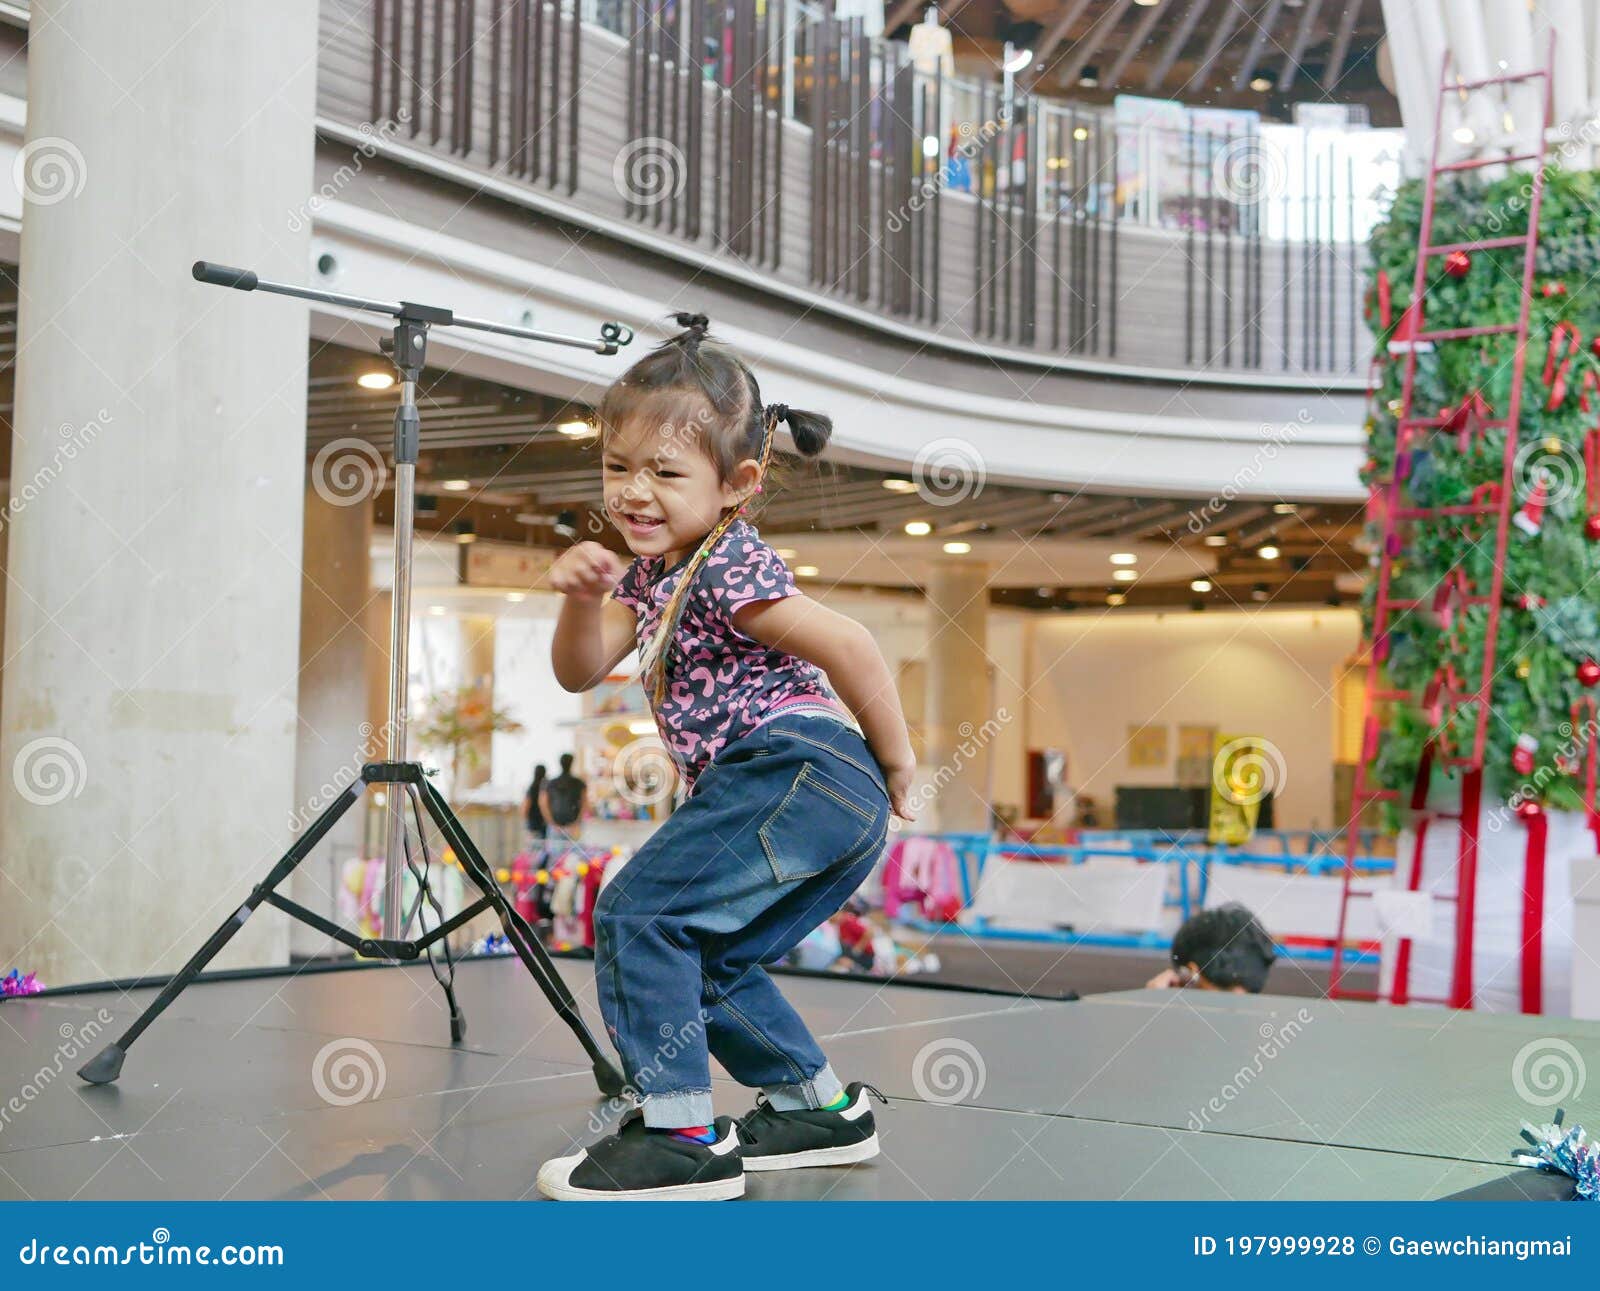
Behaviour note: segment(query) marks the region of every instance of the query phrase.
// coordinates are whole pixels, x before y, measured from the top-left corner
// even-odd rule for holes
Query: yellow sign
[[[1270,773],[1277,764],[1276,749],[1260,737],[1217,734],[1213,747],[1208,841],[1236,847],[1248,841],[1256,828],[1261,801],[1282,777]]]

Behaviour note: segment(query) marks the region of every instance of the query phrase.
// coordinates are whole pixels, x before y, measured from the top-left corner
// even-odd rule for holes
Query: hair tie
[[[694,339],[698,340],[703,338],[709,326],[709,318],[703,313],[678,312],[673,316],[679,326],[694,333]]]
[[[787,404],[779,403],[773,403],[766,406],[766,412],[771,420],[787,423],[789,415],[789,408]]]

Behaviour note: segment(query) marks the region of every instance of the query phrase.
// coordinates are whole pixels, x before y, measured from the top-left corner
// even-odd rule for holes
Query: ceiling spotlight
[[[437,496],[433,494],[417,493],[415,499],[415,514],[419,517],[431,517],[438,515],[438,503]]]
[[[455,492],[466,491],[470,486],[470,481],[463,479],[454,479],[441,482],[440,487],[445,490]]]
[[[916,491],[917,487],[912,480],[900,478],[887,478],[881,481],[882,487],[888,491],[900,493],[911,493]]]
[[[1138,557],[1136,553],[1117,552],[1110,555],[1110,562],[1114,565],[1123,566],[1132,565],[1137,563]]]
[[[360,374],[357,379],[358,386],[371,390],[386,390],[394,385],[395,379],[392,373],[381,371],[372,371]]]
[[[1269,599],[1269,591],[1268,586],[1264,583],[1257,583],[1252,586],[1251,595],[1252,600],[1258,602],[1263,602]]]
[[[904,526],[904,532],[911,536],[925,536],[931,533],[932,527],[928,521],[916,520],[907,522]]]
[[[558,425],[557,429],[561,434],[574,437],[584,436],[591,433],[593,428],[589,422],[582,420],[569,420]]]
[[[469,544],[475,542],[477,538],[474,523],[470,520],[459,520],[453,526],[453,533],[458,544]]]
[[[1191,581],[1190,586],[1191,590],[1197,593],[1206,593],[1212,590],[1213,585],[1208,579],[1200,578]]]
[[[519,512],[513,517],[516,523],[530,526],[543,524],[548,522],[548,517],[543,515],[529,512]]]
[[[555,523],[553,527],[556,534],[570,541],[575,541],[578,535],[577,528],[578,519],[577,514],[574,510],[562,510],[557,514]]]
[[[951,541],[943,544],[943,551],[948,554],[957,555],[966,554],[970,552],[972,548],[970,543],[963,541]]]
[[[1161,2],[1158,0],[1134,0],[1135,4],[1145,7],[1153,7]]]
[[[1113,579],[1118,582],[1130,582],[1135,581],[1138,577],[1137,571],[1123,568],[1113,571]]]
[[[1078,85],[1083,88],[1096,88],[1099,83],[1097,65],[1089,64],[1082,67],[1078,80]]]
[[[1208,547],[1220,548],[1226,546],[1228,542],[1226,535],[1216,534],[1205,535],[1203,540],[1203,544]]]
[[[1110,607],[1117,607],[1123,605],[1126,600],[1126,594],[1119,592],[1110,592],[1105,599],[1105,604]]]
[[[1272,509],[1275,514],[1282,515],[1294,514],[1297,510],[1296,504],[1284,502],[1275,503]]]
[[[1259,548],[1257,553],[1260,558],[1268,561],[1275,560],[1280,556],[1280,549],[1274,545],[1268,544]]]
[[[808,578],[818,576],[820,572],[819,568],[813,565],[800,565],[795,568],[794,573],[799,577],[804,577]]]
[[[1006,74],[1014,75],[1025,69],[1033,61],[1034,55],[1032,48],[1013,50],[1010,56],[1002,65],[1002,69]]]
[[[1253,75],[1249,82],[1250,88],[1259,93],[1267,93],[1274,89],[1277,83],[1275,75],[1269,71],[1260,71]]]

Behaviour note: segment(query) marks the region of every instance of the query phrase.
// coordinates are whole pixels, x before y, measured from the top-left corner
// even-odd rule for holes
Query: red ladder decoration
[[[1553,41],[1543,69],[1452,84],[1447,54],[1442,69],[1411,301],[1415,327],[1406,333],[1404,371],[1393,471],[1372,485],[1372,506],[1381,512],[1382,541],[1363,702],[1362,744],[1354,778],[1340,914],[1330,976],[1329,997],[1473,1007],[1473,937],[1484,749],[1488,727],[1509,523],[1516,505],[1514,475],[1544,174],[1545,140],[1550,123]],[[1375,895],[1356,868],[1362,813],[1369,802],[1400,800],[1400,792],[1371,785],[1370,779],[1382,732],[1377,705],[1401,699],[1428,711],[1434,732],[1423,754],[1409,804],[1417,813],[1409,889],[1417,891],[1429,819],[1448,816],[1460,822],[1456,893],[1432,898],[1455,905],[1455,935],[1450,990],[1444,998],[1409,994],[1410,939],[1399,940],[1391,992],[1354,990],[1344,985],[1346,930],[1351,902]],[[1428,262],[1438,256],[1515,246],[1523,248],[1521,300],[1517,321],[1429,330],[1424,320]],[[1535,151],[1440,164],[1439,149],[1446,96],[1531,80],[1544,82],[1544,121]],[[1440,245],[1431,242],[1439,174],[1524,161],[1534,162],[1526,232],[1522,235]],[[1439,671],[1420,695],[1386,687],[1384,673],[1393,622],[1404,614],[1424,609],[1449,617],[1475,604],[1486,606],[1488,618],[1481,670],[1471,687],[1451,669]],[[1419,417],[1413,407],[1418,347],[1497,334],[1516,334],[1516,346],[1508,406],[1498,418],[1477,393],[1457,408]],[[1432,596],[1408,600],[1390,596],[1394,565],[1410,526],[1443,522],[1467,530],[1493,522],[1496,546],[1491,587],[1479,592],[1457,569],[1445,578]],[[1416,448],[1436,438],[1465,452],[1491,428],[1506,428],[1501,481],[1479,488],[1468,505],[1427,508],[1404,506],[1401,494]],[[1460,815],[1424,811],[1428,777],[1434,765],[1463,770]],[[1476,709],[1471,748],[1458,747],[1454,731],[1458,715]]]

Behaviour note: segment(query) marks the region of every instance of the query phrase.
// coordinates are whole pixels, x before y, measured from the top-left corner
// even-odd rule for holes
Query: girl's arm
[[[767,645],[795,655],[819,667],[860,724],[871,749],[885,773],[895,814],[906,820],[913,820],[908,797],[916,764],[895,683],[874,637],[863,625],[802,595],[744,605],[733,617],[738,629]]]
[[[617,556],[596,542],[584,542],[566,551],[551,569],[550,586],[565,596],[552,642],[552,667],[559,684],[569,692],[585,691],[600,683],[635,646],[635,613],[627,606],[604,599],[621,578],[625,568]]]

